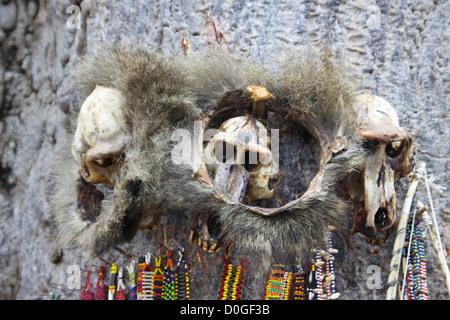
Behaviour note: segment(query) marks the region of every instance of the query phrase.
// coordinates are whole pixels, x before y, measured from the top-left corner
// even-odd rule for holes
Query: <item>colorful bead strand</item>
[[[154,271],[152,267],[151,266],[151,253],[147,253],[145,256],[145,262],[141,270],[141,300],[152,300],[153,298],[153,291],[154,275]]]
[[[176,291],[177,293],[176,286],[176,274],[173,265],[172,257],[173,251],[169,249],[168,254],[168,258],[167,263],[164,269],[164,280],[163,295],[165,300],[176,300]]]
[[[87,280],[84,288],[81,295],[81,300],[92,300],[94,299],[94,295],[92,291],[91,290],[92,286],[90,280],[90,276],[91,272],[89,269],[87,272]]]
[[[283,270],[286,266],[278,264],[273,266],[268,279],[266,285],[264,297],[264,300],[288,300],[292,281],[292,273]]]
[[[316,271],[316,287],[315,291],[317,295],[317,300],[322,300],[323,298],[323,276],[322,267],[324,263],[321,257],[322,253],[320,249],[318,248],[316,252],[316,259],[315,263]]]
[[[106,300],[106,288],[105,286],[103,274],[104,274],[104,266],[102,265],[99,270],[99,277],[97,282],[95,298],[97,300]]]
[[[179,259],[177,263],[176,274],[176,282],[177,300],[189,300],[189,276],[188,267],[184,255],[184,247],[180,247],[182,248],[178,248]]]
[[[138,268],[137,287],[137,300],[142,300],[142,273],[145,268],[145,259],[144,257],[140,257],[138,263]]]
[[[137,290],[135,272],[135,262],[133,259],[127,267],[127,272],[128,270],[130,284],[131,290],[131,300],[137,300]]]
[[[108,300],[114,300],[116,291],[116,284],[118,268],[117,265],[113,264],[112,263],[110,274],[110,283],[108,293]]]
[[[161,268],[161,258],[162,257],[159,256],[155,257],[155,269],[153,275],[153,300],[163,300],[163,298],[164,274]]]
[[[119,300],[126,300],[126,293],[125,284],[123,280],[123,270],[121,267],[118,271],[118,282],[117,286],[116,299]]]

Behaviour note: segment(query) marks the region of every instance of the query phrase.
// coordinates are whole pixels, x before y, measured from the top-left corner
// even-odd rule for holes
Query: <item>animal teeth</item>
[[[217,244],[218,243],[213,243],[210,247],[208,251],[211,252],[216,252]]]
[[[104,166],[105,162],[103,159],[97,159],[93,161],[95,162],[100,166]]]
[[[231,253],[233,246],[234,245],[230,244],[229,245],[225,247],[224,252],[225,253],[225,257],[229,257]]]
[[[191,230],[190,235],[190,236],[189,240],[191,245],[194,243],[197,238],[193,230]]]
[[[203,249],[206,251],[208,251],[209,246],[207,241],[205,240],[203,243]]]
[[[402,144],[401,141],[395,141],[391,142],[391,145],[393,149],[398,149],[401,145]]]

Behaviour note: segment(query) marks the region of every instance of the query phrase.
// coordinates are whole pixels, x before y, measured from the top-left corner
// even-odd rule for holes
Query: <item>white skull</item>
[[[356,131],[364,141],[366,149],[374,155],[369,156],[361,175],[355,175],[353,179],[349,184],[349,193],[353,200],[359,203],[361,207],[357,209],[356,226],[357,230],[367,236],[369,241],[375,244],[382,243],[389,235],[396,221],[396,200],[394,184],[398,179],[409,173],[412,169],[410,158],[412,154],[411,142],[407,131],[400,127],[398,116],[393,107],[384,99],[367,92],[356,97],[355,108],[358,115],[359,127]]]
[[[82,177],[88,182],[93,184],[102,183],[112,186],[114,185],[114,174],[120,165],[122,152],[125,147],[130,141],[130,134],[127,132],[128,126],[124,113],[124,108],[126,104],[126,99],[122,93],[116,89],[97,86],[84,102],[79,112],[77,126],[72,145],[72,153],[79,166]]]
[[[264,125],[252,116],[239,116],[226,121],[219,127],[219,132],[212,137],[205,149],[205,161],[208,166],[209,170],[213,172],[214,178],[214,188],[229,201],[236,203],[244,203],[249,204],[255,200],[260,199],[268,199],[272,197],[276,188],[278,183],[271,189],[269,187],[269,180],[279,174],[279,170],[270,149],[270,138]]]

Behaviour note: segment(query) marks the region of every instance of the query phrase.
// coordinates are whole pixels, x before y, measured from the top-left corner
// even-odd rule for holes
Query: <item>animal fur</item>
[[[355,89],[348,77],[339,66],[313,52],[305,56],[292,55],[274,68],[276,72],[272,72],[255,62],[220,51],[216,51],[184,57],[168,58],[141,48],[124,50],[114,47],[98,51],[94,56],[83,58],[75,73],[81,96],[86,97],[97,84],[122,90],[128,100],[128,115],[131,126],[132,144],[126,149],[124,165],[118,173],[117,184],[103,203],[96,222],[83,221],[77,213],[75,204],[77,171],[74,161],[69,159],[59,160],[60,172],[53,199],[53,207],[59,227],[59,239],[63,246],[71,245],[92,256],[132,237],[140,220],[145,216],[152,216],[163,207],[168,215],[178,210],[190,211],[192,215],[197,214],[202,221],[217,220],[223,245],[233,243],[238,251],[244,252],[261,263],[253,262],[264,270],[281,257],[307,257],[310,250],[321,244],[328,227],[342,228],[347,225],[349,205],[335,187],[351,173],[360,168],[365,156],[359,140],[351,135],[353,114],[351,102]],[[263,217],[238,204],[233,206],[214,198],[214,191],[193,178],[192,166],[173,164],[170,154],[175,143],[169,139],[176,128],[184,128],[192,132],[194,122],[228,92],[242,90],[253,84],[266,87],[275,97],[269,104],[274,113],[283,110],[314,113],[326,128],[331,141],[336,135],[346,135],[348,148],[333,156],[326,165],[320,191],[303,198],[289,210],[273,217]]]

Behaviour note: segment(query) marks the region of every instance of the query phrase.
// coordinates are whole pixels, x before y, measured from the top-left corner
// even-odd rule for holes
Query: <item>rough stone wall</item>
[[[450,73],[448,68],[450,5],[449,1],[427,0],[354,0],[278,1],[274,3],[265,0],[245,1],[188,0],[160,1],[66,1],[62,0],[4,1],[0,3],[0,260],[0,299],[33,299],[53,291],[61,292],[63,299],[77,299],[82,291],[67,288],[67,266],[77,264],[82,268],[82,286],[85,280],[85,270],[100,265],[101,261],[92,263],[70,251],[65,251],[62,261],[56,264],[51,262],[55,249],[55,230],[45,192],[52,169],[48,167],[49,158],[58,147],[71,113],[82,103],[78,100],[71,72],[80,54],[90,51],[93,44],[116,40],[128,45],[138,42],[150,45],[167,53],[182,51],[181,37],[188,38],[193,51],[206,45],[212,38],[205,23],[210,16],[222,32],[231,50],[245,53],[261,61],[285,47],[301,47],[308,43],[321,47],[329,44],[335,53],[345,57],[354,73],[363,78],[363,88],[385,98],[397,109],[401,124],[415,136],[418,144],[417,161],[426,161],[429,176],[433,177],[431,189],[443,244],[447,253],[450,246],[450,236],[446,218],[449,199],[447,191],[450,176],[449,146],[450,134],[447,121]],[[354,234],[352,249],[344,239],[337,239],[338,254],[336,262],[337,284],[342,299],[384,299],[393,238],[382,246],[368,246],[362,236]],[[219,277],[221,259],[219,255],[206,257],[207,270],[200,269],[195,248],[187,246],[188,258],[192,265],[192,297],[196,299],[214,299]],[[162,218],[163,228],[146,233],[140,232],[131,243],[124,245],[123,249],[134,255],[161,250],[161,241],[171,235],[167,218]],[[429,286],[432,299],[448,299],[443,277],[430,243],[427,241]],[[249,279],[244,298],[261,299],[265,279]],[[381,268],[380,287],[369,289],[367,282],[371,264]],[[402,205],[408,182],[403,180],[397,184],[399,209]],[[115,251],[102,258],[123,265],[126,258]],[[416,199],[429,203],[422,183],[416,194]],[[178,229],[187,231],[182,214],[174,220]],[[67,10],[71,4],[75,10]]]

